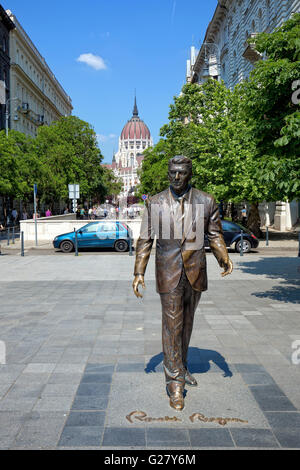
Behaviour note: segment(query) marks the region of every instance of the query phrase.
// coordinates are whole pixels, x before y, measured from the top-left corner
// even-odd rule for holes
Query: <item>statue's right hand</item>
[[[135,275],[132,286],[133,288],[134,293],[139,299],[139,297],[142,298],[143,296],[138,290],[140,283],[144,289],[145,288],[144,277],[144,275],[140,274],[137,275]]]

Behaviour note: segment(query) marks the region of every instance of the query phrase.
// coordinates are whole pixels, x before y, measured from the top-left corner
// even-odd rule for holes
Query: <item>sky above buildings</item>
[[[178,95],[185,81],[186,61],[189,57],[190,45],[198,48],[204,37],[206,29],[217,4],[217,0],[87,0],[53,0],[46,2],[39,0],[0,0],[5,9],[10,9],[17,18],[71,99],[74,107],[73,114],[90,123],[98,136],[99,145],[106,163],[111,163],[113,151],[118,149],[118,139],[123,127],[132,114],[135,88],[139,114],[148,126],[155,144],[159,139],[159,130],[168,120],[169,105],[173,102],[174,95]]]

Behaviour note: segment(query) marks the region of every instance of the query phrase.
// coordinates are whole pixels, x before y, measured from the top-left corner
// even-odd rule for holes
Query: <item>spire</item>
[[[135,92],[134,106],[133,111],[133,115],[134,117],[138,117],[138,110],[136,102],[136,94]]]

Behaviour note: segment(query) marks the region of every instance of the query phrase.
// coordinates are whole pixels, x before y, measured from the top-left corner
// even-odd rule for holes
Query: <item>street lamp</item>
[[[218,82],[219,81],[220,83],[221,79],[221,57],[220,48],[216,43],[210,42],[204,42],[203,45],[206,48],[206,47],[210,48],[211,46],[214,48],[215,48],[217,60]],[[207,78],[209,76],[209,58],[206,57],[206,49],[205,50],[205,60],[204,58],[205,63],[205,67],[203,71],[203,77]]]
[[[19,99],[17,97],[15,98],[11,98],[6,101],[5,119],[5,125],[6,133],[6,137],[8,137],[8,127],[9,117],[10,115],[8,105],[9,107],[9,102],[12,101]]]

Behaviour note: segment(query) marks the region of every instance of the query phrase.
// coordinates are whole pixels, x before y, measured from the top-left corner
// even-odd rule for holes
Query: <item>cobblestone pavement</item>
[[[209,290],[203,294],[197,311],[189,353],[189,366],[198,381],[198,387],[186,387],[185,409],[180,414],[169,407],[162,370],[160,301],[155,289],[153,256],[146,272],[146,289],[144,298],[140,301],[134,297],[131,287],[134,257],[109,255],[96,257],[88,254],[82,257],[68,256],[57,257],[49,256],[1,256],[0,303],[0,362],[7,362],[0,366],[0,449],[114,449],[285,448],[300,448],[300,362],[300,327],[299,258],[290,255],[274,257],[232,255],[235,271],[230,277],[222,279],[216,262],[212,255],[208,254]]]

